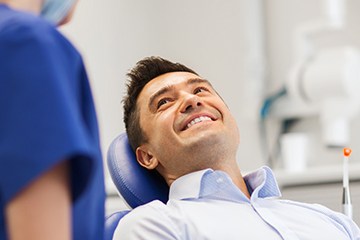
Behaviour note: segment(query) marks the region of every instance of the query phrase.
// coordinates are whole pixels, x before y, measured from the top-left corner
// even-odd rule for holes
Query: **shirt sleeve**
[[[90,148],[89,135],[84,126],[76,78],[78,74],[74,66],[79,65],[80,60],[78,56],[69,54],[67,43],[63,43],[59,33],[55,29],[40,22],[35,28],[32,23],[19,25],[15,24],[6,29],[2,29],[0,37],[0,164],[0,181],[1,199],[6,203],[23,188],[37,177],[61,161],[67,159],[76,158],[83,163],[84,168],[80,174],[86,178],[91,173],[91,159],[94,154],[94,150]]]
[[[357,224],[350,218],[341,213],[337,212],[332,212],[331,217],[331,218],[337,222],[342,225],[348,234],[351,240],[360,240],[360,230]]]
[[[350,240],[360,240],[360,230],[358,226],[352,219],[345,215],[339,212],[334,211],[320,204],[315,204],[301,203],[288,200],[280,200],[283,202],[289,203],[295,205],[301,206],[312,210],[319,213],[323,214],[328,217],[333,221],[335,227],[337,227],[342,231],[348,235]]]
[[[168,215],[164,209],[167,206],[157,201],[141,206],[133,210],[121,219],[114,233],[113,240],[136,240],[147,239],[151,240],[153,239],[180,240],[180,239],[184,240],[184,237],[182,237],[182,233],[178,226],[179,223],[175,223],[172,218]]]

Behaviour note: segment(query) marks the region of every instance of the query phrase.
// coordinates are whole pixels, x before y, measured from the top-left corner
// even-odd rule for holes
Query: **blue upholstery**
[[[104,240],[112,240],[114,232],[121,218],[126,215],[129,211],[123,211],[119,212],[115,212],[105,219],[105,236]]]
[[[168,199],[169,188],[164,179],[155,171],[150,171],[140,166],[136,159],[135,155],[128,142],[126,133],[123,133],[114,139],[109,148],[107,161],[110,174],[113,181],[119,192],[130,207],[134,208],[140,205],[142,205],[156,199],[166,203]]]
[[[126,133],[122,133],[114,139],[109,148],[107,158],[108,168],[112,179],[117,189],[128,205],[132,208],[145,204],[156,199],[166,203],[168,199],[169,188],[164,179],[155,171],[149,171],[138,164],[134,153],[130,147]],[[113,214],[106,218],[105,223],[105,240],[111,240],[117,225],[121,218],[130,211],[120,211]]]

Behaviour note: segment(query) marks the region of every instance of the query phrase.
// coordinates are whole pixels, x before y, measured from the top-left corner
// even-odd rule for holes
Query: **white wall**
[[[261,1],[217,0],[185,0],[179,1],[157,0],[107,0],[103,1],[87,0],[81,0],[72,23],[61,30],[70,38],[83,54],[88,68],[95,97],[100,125],[103,151],[104,155],[111,141],[119,132],[123,130],[121,97],[124,93],[125,74],[137,61],[146,56],[157,55],[183,63],[193,68],[200,74],[211,81],[226,101],[237,119],[241,133],[241,146],[239,152],[239,162],[243,169],[251,169],[259,167],[262,163],[262,158],[258,142],[257,122],[258,108],[261,101],[263,69],[263,49]]]
[[[259,138],[258,115],[263,93],[277,88],[285,82],[292,58],[292,30],[300,23],[309,19],[316,18],[321,14],[321,1],[307,0],[185,0],[180,1],[168,0],[81,0],[73,23],[62,29],[82,52],[88,68],[97,106],[104,157],[111,141],[123,128],[121,99],[125,90],[125,73],[141,58],[151,55],[159,55],[174,61],[179,61],[191,67],[213,83],[228,104],[237,119],[241,134],[241,141],[238,157],[241,168],[246,171],[256,168],[265,163]],[[360,33],[357,25],[360,21],[357,11],[360,7],[360,1],[348,0],[347,28],[340,33],[330,33],[315,40],[323,47],[347,43],[360,47]],[[322,146],[319,139],[318,124],[316,119],[308,119],[301,127],[313,133],[315,144],[311,152],[312,160],[326,164],[338,162],[339,156],[337,151],[327,149]],[[360,138],[359,136],[360,124],[353,120],[351,141],[354,151],[354,159],[359,158],[360,154],[355,152],[359,149]]]

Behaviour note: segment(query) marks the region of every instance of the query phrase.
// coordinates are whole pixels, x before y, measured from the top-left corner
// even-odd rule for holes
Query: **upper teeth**
[[[187,128],[189,128],[197,123],[205,121],[207,121],[211,120],[211,118],[206,116],[202,116],[197,118],[196,118],[191,121],[191,122],[187,124]]]

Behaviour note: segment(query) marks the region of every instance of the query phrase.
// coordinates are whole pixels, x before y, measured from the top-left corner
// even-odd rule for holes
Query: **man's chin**
[[[224,135],[216,131],[201,131],[186,139],[186,145],[192,148],[200,150],[202,148],[210,148],[210,149],[215,146],[223,144],[226,139]]]

